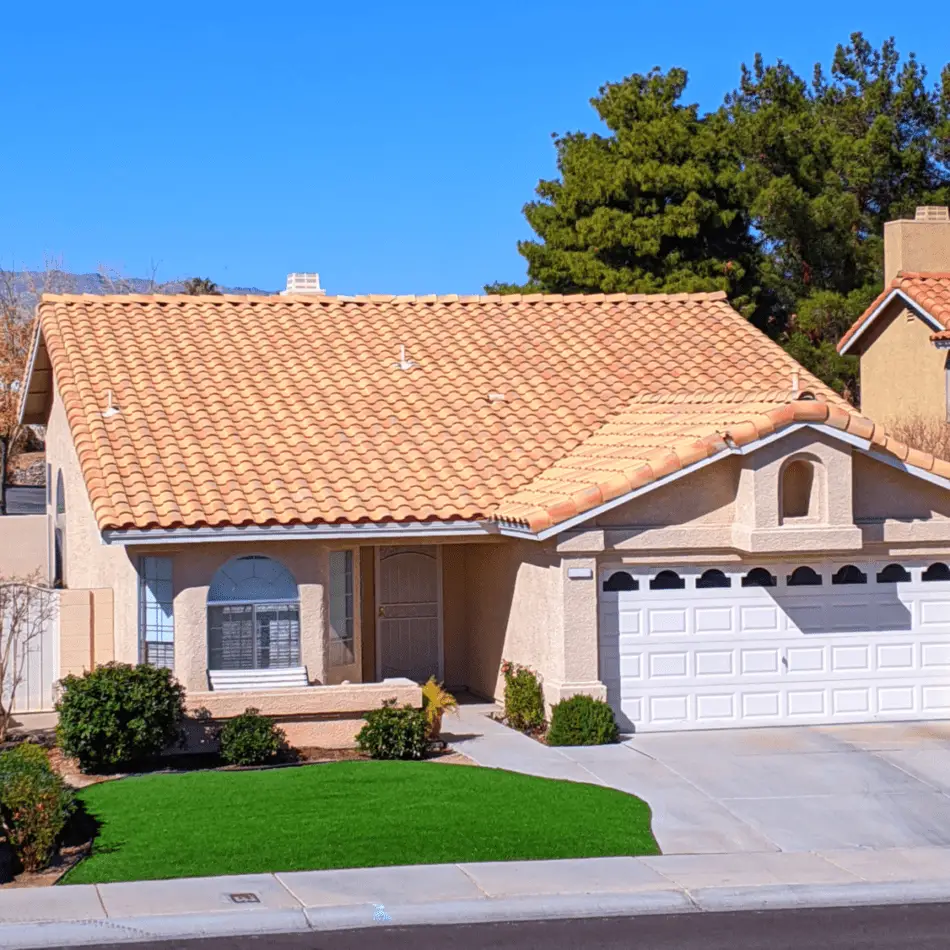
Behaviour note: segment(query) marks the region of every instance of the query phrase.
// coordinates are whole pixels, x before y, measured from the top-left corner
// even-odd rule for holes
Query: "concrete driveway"
[[[447,720],[445,734],[454,746],[480,764],[546,777],[606,785],[641,797],[652,806],[654,832],[664,854],[680,854],[950,847],[950,722],[733,730],[639,735],[613,746],[571,748],[546,746],[487,718],[494,706],[461,706],[457,724]]]
[[[778,850],[799,852],[857,848],[879,849],[950,845],[950,722],[737,730],[636,736],[620,746],[558,750],[601,781],[633,793],[650,802],[654,812],[654,830],[664,853]]]

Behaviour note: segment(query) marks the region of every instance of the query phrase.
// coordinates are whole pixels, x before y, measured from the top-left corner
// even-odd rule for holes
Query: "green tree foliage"
[[[191,295],[221,295],[221,291],[218,288],[217,284],[208,278],[195,277],[186,281],[184,285],[184,293]]]
[[[902,60],[892,39],[876,49],[858,32],[837,48],[829,72],[817,64],[808,82],[782,61],[767,66],[759,55],[718,109],[701,115],[696,106],[681,105],[687,74],[681,69],[632,76],[604,87],[592,102],[610,132],[608,136],[573,133],[557,138],[559,180],[539,182],[537,200],[525,206],[525,215],[540,240],[520,243],[532,289],[551,292],[727,290],[734,305],[780,341],[802,363],[840,391],[856,396],[856,360],[836,355],[837,340],[882,287],[883,223],[912,213],[917,204],[950,204],[950,64],[933,84],[914,55]],[[521,288],[493,286],[495,292],[512,292]]]
[[[666,292],[728,290],[742,307],[759,294],[748,278],[755,273],[758,253],[748,217],[739,204],[739,163],[717,120],[699,116],[697,106],[680,103],[688,79],[685,70],[674,69],[665,75],[658,70],[604,86],[591,102],[611,134],[571,133],[555,139],[561,178],[538,183],[538,200],[525,205],[525,216],[540,240],[520,242],[519,250],[528,262],[529,286],[523,289],[553,292]],[[486,288],[493,292],[517,292],[523,288],[501,284]]]

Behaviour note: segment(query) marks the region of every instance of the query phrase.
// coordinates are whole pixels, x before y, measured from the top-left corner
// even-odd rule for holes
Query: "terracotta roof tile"
[[[731,426],[737,439],[777,424],[795,373],[822,401],[795,410],[819,415],[848,406],[727,305],[724,294],[442,297],[43,296],[39,309],[40,323],[100,529],[487,518],[498,512],[529,524],[609,498],[717,450]],[[109,390],[120,413],[104,418]],[[401,346],[412,366],[399,368]]]
[[[494,516],[501,522],[541,531],[598,507],[597,495],[607,502],[729,448],[750,444],[794,423],[827,424],[876,441],[875,448],[920,469],[948,477],[949,464],[911,448],[886,435],[884,430],[838,401],[789,399],[787,394],[749,393],[741,403],[728,394],[713,402],[707,394],[647,397],[633,400],[629,407],[611,417],[598,431],[500,504]],[[707,447],[703,456],[698,449],[700,445]],[[695,452],[682,449],[694,445]]]

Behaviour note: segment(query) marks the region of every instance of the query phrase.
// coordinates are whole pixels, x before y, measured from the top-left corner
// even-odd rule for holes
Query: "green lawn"
[[[660,852],[650,829],[650,807],[637,798],[603,787],[536,778],[503,771],[466,766],[405,762],[344,762],[286,769],[143,776],[99,784],[79,793],[87,809],[102,825],[91,856],[69,873],[66,883],[74,884],[275,871],[429,863],[656,854]]]

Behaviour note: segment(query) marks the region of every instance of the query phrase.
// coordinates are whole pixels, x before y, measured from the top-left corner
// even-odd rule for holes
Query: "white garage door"
[[[623,730],[652,731],[797,724],[950,718],[950,571],[946,564],[903,561],[897,564],[824,562],[773,564],[751,569],[718,568],[668,569],[627,566],[605,569],[600,577],[600,676]]]

